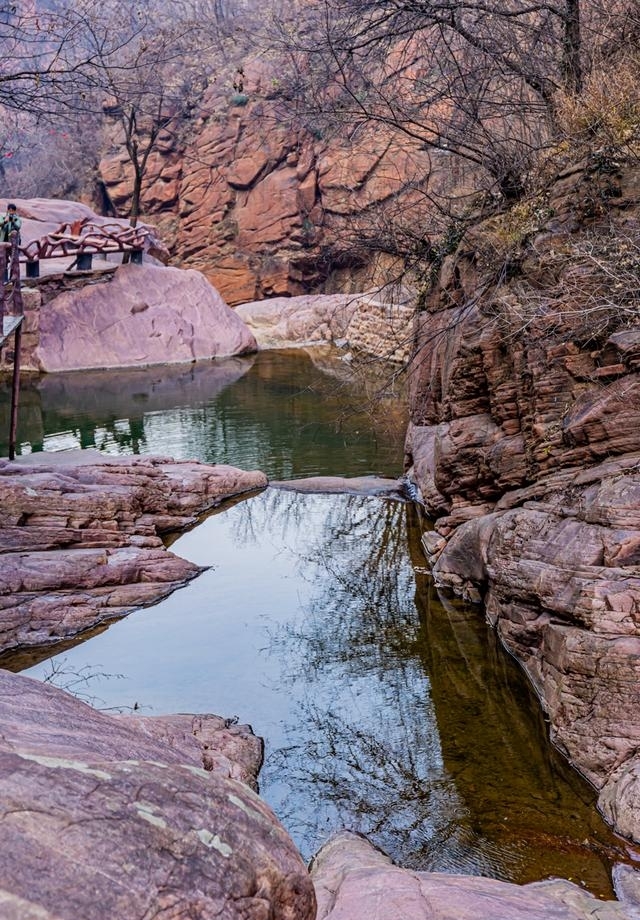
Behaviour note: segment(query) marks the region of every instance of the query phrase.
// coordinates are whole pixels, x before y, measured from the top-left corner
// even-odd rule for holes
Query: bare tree
[[[49,188],[59,170],[50,168],[60,159],[69,165],[70,176],[86,175],[96,166],[99,130],[96,119],[104,113],[116,122],[133,171],[130,222],[135,225],[139,217],[141,191],[150,156],[164,134],[183,131],[207,81],[208,48],[198,27],[202,4],[209,6],[208,0],[194,0],[190,7],[147,0],[133,6],[123,0],[107,0],[98,6],[87,0],[51,0],[41,12],[26,0],[9,3],[0,1],[0,110],[15,114],[12,121],[5,117],[0,135],[0,150],[5,148],[19,168],[12,170],[14,176],[40,173],[40,186]],[[227,3],[217,3],[209,15],[226,16]],[[82,150],[68,140],[82,136],[90,141]],[[60,175],[59,191],[78,191]]]
[[[194,22],[183,16],[175,18],[171,8],[160,8],[151,4],[135,9],[120,0],[112,0],[99,8],[89,20],[90,42],[94,56],[92,74],[95,96],[101,96],[102,110],[118,127],[120,140],[126,150],[132,170],[132,190],[129,218],[134,227],[139,217],[142,188],[150,156],[163,138],[184,130],[207,83],[207,48],[197,46],[199,35]]]
[[[298,26],[286,22],[275,24],[274,43],[289,62],[288,74],[282,83],[282,94],[308,123],[321,119],[323,131],[333,126],[351,135],[370,123],[399,131],[413,144],[460,157],[477,170],[477,180],[486,177],[485,186],[507,199],[518,197],[524,189],[524,179],[538,152],[553,138],[555,101],[558,93],[578,94],[595,57],[613,41],[626,12],[615,15],[601,0],[495,0],[325,0],[297,9]]]
[[[86,43],[86,18],[82,4],[51,4],[41,10],[25,0],[0,0],[0,106],[7,110],[30,114],[39,117],[56,114],[73,109],[82,102],[89,88],[87,67],[92,63],[92,51]]]

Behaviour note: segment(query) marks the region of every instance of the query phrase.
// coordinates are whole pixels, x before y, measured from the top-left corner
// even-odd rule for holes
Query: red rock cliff
[[[639,292],[640,254],[640,172],[636,164],[597,156],[560,176],[546,196],[480,222],[442,266],[439,282],[427,297],[417,328],[417,351],[412,370],[411,422],[407,440],[408,461],[436,527],[424,540],[438,583],[483,602],[506,647],[523,663],[550,714],[554,741],[599,789],[601,810],[620,832],[640,840],[640,357]]]
[[[179,263],[202,271],[230,305],[268,297],[312,292],[364,289],[376,273],[371,254],[355,253],[349,242],[355,226],[373,210],[379,216],[386,206],[409,214],[412,207],[423,209],[424,199],[417,189],[434,170],[433,158],[381,127],[359,132],[356,139],[322,138],[322,132],[294,131],[284,120],[276,99],[277,76],[263,62],[245,63],[244,93],[234,93],[224,79],[210,89],[202,102],[200,116],[183,148],[167,137],[149,163],[142,199],[143,210],[161,227],[163,238],[171,242],[173,254]],[[119,213],[127,214],[132,185],[131,171],[116,132],[99,168],[109,197]],[[356,272],[355,288],[350,280]]]

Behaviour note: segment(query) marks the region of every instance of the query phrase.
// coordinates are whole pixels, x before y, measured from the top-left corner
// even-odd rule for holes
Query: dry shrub
[[[557,93],[555,115],[559,134],[570,142],[592,144],[595,139],[616,147],[632,146],[640,142],[640,95],[638,91],[640,76],[640,54],[627,55],[593,70],[586,79],[582,92],[577,96],[564,93]]]
[[[597,346],[615,331],[637,325],[640,318],[640,227],[628,227],[623,230],[610,226],[597,229],[556,248],[546,259],[549,278],[555,279],[546,286],[533,286],[524,278],[516,284],[502,302],[502,309],[497,312],[504,325],[504,333],[517,339],[529,329],[538,335],[544,326],[547,333],[566,335],[577,344]]]

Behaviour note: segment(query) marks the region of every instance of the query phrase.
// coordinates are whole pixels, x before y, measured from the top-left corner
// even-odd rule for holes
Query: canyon
[[[597,155],[558,173],[543,199],[481,215],[445,257],[433,285],[420,296],[412,352],[402,357],[408,364],[411,418],[406,443],[406,468],[429,520],[422,542],[438,586],[481,604],[505,646],[525,668],[550,719],[551,740],[599,791],[599,807],[616,832],[640,843],[640,735],[639,702],[640,542],[639,337],[637,329],[638,217],[640,202],[637,167],[632,159]],[[83,620],[52,609],[50,626],[42,616],[45,594],[68,608],[38,559],[26,581],[23,569],[8,569],[7,593],[21,596],[21,627],[8,641],[17,645],[51,641],[160,596],[197,572],[160,547],[162,529],[179,527],[224,495],[264,487],[266,476],[240,473],[218,493],[209,486],[187,509],[166,479],[187,482],[186,491],[198,491],[201,472],[156,460],[111,467],[80,471],[5,469],[23,491],[3,504],[6,560],[26,547],[10,544],[19,528],[31,552],[57,553],[70,527],[92,573],[97,551],[115,579],[84,586],[97,600]],[[464,881],[453,899],[450,882],[442,880],[447,896],[438,892],[437,881],[390,867],[381,855],[349,837],[320,855],[313,871],[324,917],[365,915],[371,885],[396,886],[402,917],[414,902],[417,916],[475,909],[478,897],[487,897],[494,916],[583,917],[635,917],[634,874],[620,867],[615,883],[621,903],[601,907],[567,883],[544,884],[527,892]],[[268,330],[263,345],[277,346],[317,334],[320,340],[343,336],[353,320],[352,312],[334,328],[313,312],[314,303],[293,297],[271,308],[258,301],[238,311],[249,324]],[[273,285],[258,270],[236,288],[250,300],[268,293],[303,295],[287,267]],[[95,501],[94,486],[107,488],[110,502],[102,514],[89,514],[85,501]],[[114,516],[114,488],[124,477],[133,490]],[[51,505],[25,511],[21,504],[32,494],[50,497]],[[148,509],[142,494],[161,488]],[[328,301],[331,319],[345,300]],[[158,504],[177,507],[169,520]],[[134,589],[122,586],[135,568]]]

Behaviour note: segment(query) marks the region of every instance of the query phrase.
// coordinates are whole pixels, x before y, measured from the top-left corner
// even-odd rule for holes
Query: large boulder
[[[61,691],[0,670],[0,824],[4,853],[0,869],[0,914],[8,920],[104,920],[159,916],[197,920],[314,920],[315,898],[307,870],[289,837],[269,809],[249,787],[232,776],[245,774],[254,781],[260,761],[260,743],[246,726],[226,727],[224,720],[208,716],[184,716],[153,720],[118,718],[99,713]]]
[[[386,920],[634,920],[638,915],[638,900],[625,903],[602,902],[569,881],[551,880],[522,886],[486,878],[414,871],[400,868],[365,839],[349,833],[342,833],[328,842],[313,860],[311,873],[318,901],[317,920],[369,920],[374,917]]]
[[[227,307],[218,293],[199,272],[167,267],[129,264],[119,267],[110,281],[62,293],[40,306],[39,343],[34,360],[41,370],[49,372],[93,368],[108,368],[186,362],[247,353],[257,350],[255,339],[240,318]]]

